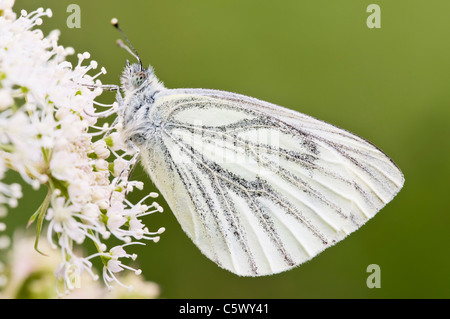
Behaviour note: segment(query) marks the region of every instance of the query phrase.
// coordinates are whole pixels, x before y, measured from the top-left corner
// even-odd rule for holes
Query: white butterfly
[[[124,98],[118,93],[119,119],[126,142],[139,149],[142,164],[164,197],[183,229],[203,253],[221,267],[241,276],[257,276],[273,274],[288,270],[312,258],[322,251],[343,239],[370,219],[396,195],[403,186],[404,178],[400,170],[391,159],[371,143],[349,132],[308,116],[264,101],[238,94],[215,90],[199,89],[168,89],[157,79],[152,68],[145,69],[136,53],[139,64],[127,64],[121,77]]]

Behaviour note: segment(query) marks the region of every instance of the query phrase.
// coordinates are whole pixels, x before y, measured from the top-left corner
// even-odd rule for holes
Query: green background
[[[92,57],[108,70],[102,83],[117,84],[126,59],[133,59],[114,43],[121,35],[108,24],[112,17],[117,17],[146,64],[153,64],[158,75],[168,88],[185,87],[215,88],[244,94],[297,110],[347,129],[369,140],[384,150],[401,168],[406,178],[404,190],[372,220],[348,238],[298,268],[281,274],[259,278],[241,278],[221,269],[204,257],[183,232],[169,209],[162,214],[149,216],[146,221],[151,229],[167,228],[159,243],[151,244],[137,250],[144,277],[160,284],[163,298],[450,298],[449,166],[450,64],[450,0],[398,0],[394,1],[316,0],[275,1],[251,0],[189,0],[141,1],[97,0],[45,1],[17,0],[15,8],[31,10],[40,6],[52,8],[54,16],[50,19],[44,18],[43,30],[61,29],[60,45],[75,47],[76,52],[90,51]],[[36,192],[27,188],[21,206],[8,216],[11,223],[24,223],[44,198],[43,190]],[[81,29],[68,29],[66,6],[75,2],[81,7]],[[381,29],[368,29],[366,8],[371,2],[381,6]],[[377,263],[381,269],[381,288],[368,289],[366,267]],[[147,178],[142,170],[138,169],[133,177],[140,179]],[[146,192],[153,191],[151,181],[146,181]],[[111,101],[115,96],[106,94],[105,101]]]

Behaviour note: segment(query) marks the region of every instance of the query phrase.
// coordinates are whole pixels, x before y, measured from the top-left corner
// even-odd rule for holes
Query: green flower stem
[[[52,191],[50,187],[48,187],[48,191],[46,196],[44,200],[40,206],[37,210],[30,218],[28,222],[27,227],[29,227],[37,218],[36,235],[35,243],[34,247],[37,252],[43,255],[48,256],[42,252],[38,249],[38,245],[41,231],[42,229],[44,218],[50,203]]]
[[[104,253],[99,246],[95,241],[93,241],[98,253],[100,254],[100,258],[102,262],[105,266],[106,267],[108,262],[111,258],[112,257],[104,256],[103,253]],[[91,229],[88,229],[88,231],[93,237],[94,235],[94,234]]]

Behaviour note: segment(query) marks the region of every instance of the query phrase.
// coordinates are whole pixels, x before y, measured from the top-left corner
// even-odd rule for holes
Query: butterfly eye
[[[146,80],[147,76],[146,72],[140,71],[136,73],[133,78],[133,84],[136,88],[140,86]]]

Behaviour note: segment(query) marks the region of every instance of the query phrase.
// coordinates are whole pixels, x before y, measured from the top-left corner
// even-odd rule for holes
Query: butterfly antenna
[[[122,48],[126,50],[133,56],[137,59],[141,67],[141,70],[143,67],[142,62],[139,55],[137,51],[132,45],[130,41],[123,30],[119,27],[118,19],[114,18],[111,20],[111,24],[121,33],[125,40],[128,45],[124,44],[122,40],[117,40],[117,45]]]

